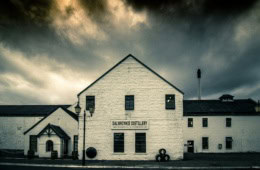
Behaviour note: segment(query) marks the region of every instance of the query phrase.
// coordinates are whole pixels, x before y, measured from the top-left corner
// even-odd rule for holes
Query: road
[[[85,169],[98,170],[102,170],[100,169],[104,170],[104,168],[76,168],[60,167],[42,167],[26,166],[16,166],[4,165],[0,165],[0,170],[15,170],[19,169],[20,170],[48,170],[52,169],[59,170],[65,169],[63,170],[81,170]],[[112,168],[106,168],[106,170],[115,170]],[[117,168],[117,170],[124,170],[124,168],[121,169]],[[134,169],[137,170],[144,170],[142,169]],[[155,169],[153,168],[153,170],[157,170]]]

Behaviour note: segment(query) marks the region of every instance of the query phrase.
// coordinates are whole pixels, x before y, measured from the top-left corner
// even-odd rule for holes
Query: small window
[[[226,118],[226,127],[231,127],[232,123],[232,119],[230,118]]]
[[[126,95],[125,98],[125,110],[134,110],[134,95]]]
[[[136,133],[135,136],[135,152],[138,153],[146,153],[146,133]]]
[[[89,110],[89,108],[95,108],[95,96],[86,96],[86,110]]]
[[[232,137],[226,137],[226,149],[232,149],[232,144],[233,140]]]
[[[49,139],[46,143],[46,152],[53,151],[53,142],[50,140]]]
[[[35,152],[37,152],[37,136],[35,135],[30,135],[30,150],[31,150]]]
[[[208,118],[203,118],[202,121],[203,127],[208,127]]]
[[[124,133],[114,133],[114,152],[117,153],[123,153],[124,151]]]
[[[204,149],[208,149],[209,147],[208,141],[208,137],[202,137],[202,148]]]
[[[193,118],[188,118],[188,127],[193,127]]]
[[[74,142],[73,149],[74,151],[78,151],[78,135],[74,135]]]
[[[168,109],[175,109],[175,95],[166,95],[165,100],[165,108]]]

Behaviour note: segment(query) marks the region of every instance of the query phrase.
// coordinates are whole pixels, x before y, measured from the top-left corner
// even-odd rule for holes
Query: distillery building
[[[183,92],[167,81],[133,56],[129,55],[122,60],[88,87],[78,94],[79,104],[82,109],[79,115],[79,150],[82,150],[83,145],[82,141],[83,133],[83,112],[89,112],[89,107],[95,108],[94,113],[86,118],[86,146],[96,148],[98,154],[95,159],[106,160],[154,160],[159,149],[164,148],[173,160],[183,158],[183,131],[182,127],[183,115]]]
[[[199,100],[184,100],[184,93],[132,55],[128,55],[113,67],[77,95],[78,101],[71,105],[26,105],[22,106],[6,105],[0,105],[0,154],[18,152],[27,155],[31,152],[40,157],[51,157],[52,151],[56,152],[59,158],[75,156],[79,159],[83,159],[83,153],[93,153],[85,155],[87,160],[154,160],[159,150],[164,149],[169,156],[171,160],[178,160],[183,158],[185,152],[198,153],[256,152],[260,152],[260,134],[256,132],[260,127],[260,119],[259,104],[250,99],[235,99],[230,95],[223,95],[217,100],[201,100],[199,95]]]

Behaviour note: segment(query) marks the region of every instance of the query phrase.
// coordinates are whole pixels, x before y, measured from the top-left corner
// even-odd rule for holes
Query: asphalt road
[[[64,168],[56,167],[41,167],[25,166],[14,166],[0,165],[0,170],[48,170],[52,169],[59,170],[65,169],[63,170],[81,170],[85,169],[98,170],[102,170],[100,169],[104,170],[104,168],[72,168],[62,167]],[[106,170],[115,170],[112,168],[106,168]],[[125,170],[124,168],[120,169],[117,168],[116,170]],[[144,170],[142,169],[134,169],[137,170]],[[153,170],[157,170],[155,169],[153,168]]]

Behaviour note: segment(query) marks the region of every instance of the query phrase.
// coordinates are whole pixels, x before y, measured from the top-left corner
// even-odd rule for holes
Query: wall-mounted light
[[[79,101],[75,107],[75,111],[79,116],[79,114],[81,111],[81,107],[79,105]]]

